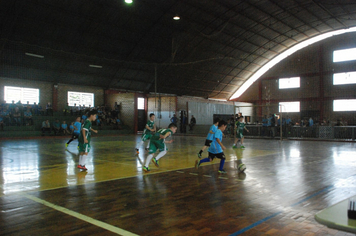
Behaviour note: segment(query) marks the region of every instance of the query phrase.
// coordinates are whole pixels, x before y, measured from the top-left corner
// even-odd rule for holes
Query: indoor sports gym
[[[146,1],[130,0],[84,1],[40,1],[1,1],[0,6],[0,176],[0,235],[151,235],[155,236],[292,235],[318,236],[333,235],[344,236],[356,234],[356,161],[355,157],[356,121],[356,42],[356,3],[344,0],[332,1],[301,0],[281,1],[214,1],[182,0]],[[221,125],[215,127],[214,122],[218,117]],[[208,159],[214,155],[222,158]]]

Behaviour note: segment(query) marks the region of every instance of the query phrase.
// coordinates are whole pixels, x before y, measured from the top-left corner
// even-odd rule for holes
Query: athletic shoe
[[[197,154],[199,159],[203,158],[202,157],[201,153],[199,153]]]
[[[139,154],[139,149],[135,148],[137,149],[135,149],[137,154]]]
[[[143,166],[143,170],[146,172],[149,172],[150,171],[149,167]]]
[[[218,173],[222,174],[226,174],[228,173],[224,170],[219,170]]]
[[[196,160],[195,164],[195,168],[198,169],[200,165],[200,160]]]
[[[152,161],[155,165],[157,167],[159,167],[159,162],[160,161],[156,160],[156,158],[153,158]]]
[[[85,171],[88,169],[84,166],[86,165],[84,165],[80,167],[83,167],[81,169]]]
[[[67,142],[65,145],[65,146],[67,150],[68,145]]]
[[[235,149],[238,147],[235,145],[234,144],[232,148]]]
[[[240,148],[244,149],[245,148],[242,144],[240,147]]]
[[[80,166],[78,163],[77,168],[82,169],[81,166],[81,164]]]

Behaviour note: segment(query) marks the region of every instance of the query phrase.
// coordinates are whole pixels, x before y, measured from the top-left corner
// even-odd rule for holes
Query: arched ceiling
[[[307,39],[327,32],[356,26],[356,1],[352,0],[192,0],[134,0],[130,5],[121,0],[0,0],[0,77],[48,81],[55,83],[75,84],[99,86],[103,88],[145,92],[153,92],[221,99],[229,99],[237,89],[259,69],[279,54],[291,47]],[[45,56],[41,58],[26,55],[25,52]],[[172,19],[177,13],[181,18],[178,22]],[[99,65],[103,68],[88,67],[89,65]]]

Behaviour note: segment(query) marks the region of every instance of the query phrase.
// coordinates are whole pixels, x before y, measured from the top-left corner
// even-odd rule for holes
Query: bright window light
[[[356,48],[351,48],[349,49],[339,50],[335,50],[333,53],[333,62],[340,62],[347,61],[356,60]]]
[[[31,106],[34,102],[39,103],[39,89],[31,88],[16,87],[4,86],[4,100],[8,103],[12,103],[13,100],[16,104],[19,100],[22,104],[27,104],[27,100]]]
[[[279,89],[297,88],[301,87],[300,86],[300,77],[293,77],[291,78],[280,78],[279,81]]]
[[[312,38],[306,40],[292,47],[281,53],[267,63],[258,70],[250,77],[247,80],[229,99],[229,100],[234,99],[239,97],[256,81],[265,73],[271,68],[284,59],[293,54],[301,49],[330,37],[343,34],[345,33],[356,32],[356,27],[351,27],[351,28],[339,30],[334,31],[322,34]]]
[[[300,102],[280,102],[279,105],[279,112],[300,112]]]
[[[144,110],[144,106],[145,108],[144,103],[144,98],[139,97],[137,102],[138,106],[137,104],[137,109],[142,110]]]
[[[355,84],[356,82],[356,72],[346,72],[344,73],[335,73],[333,76],[333,84],[336,85],[351,84]]]
[[[84,105],[89,108],[89,104],[92,107],[94,107],[94,94],[92,93],[86,93],[78,92],[68,91],[68,98],[67,102],[69,103],[69,106],[74,106],[75,103],[76,105],[77,106],[82,105],[82,106]]]
[[[344,99],[340,100],[334,100],[333,103],[333,111],[356,111],[356,99]]]

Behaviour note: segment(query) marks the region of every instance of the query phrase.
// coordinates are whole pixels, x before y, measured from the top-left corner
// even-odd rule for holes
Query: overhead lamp
[[[25,55],[39,58],[45,58],[43,57],[45,56],[36,54],[30,53],[25,53]]]
[[[98,65],[89,65],[89,67],[96,68],[102,68],[102,66]]]
[[[125,0],[125,3],[130,4],[134,1],[131,0]]]
[[[181,19],[180,18],[178,15],[176,15],[172,18],[177,21]]]

